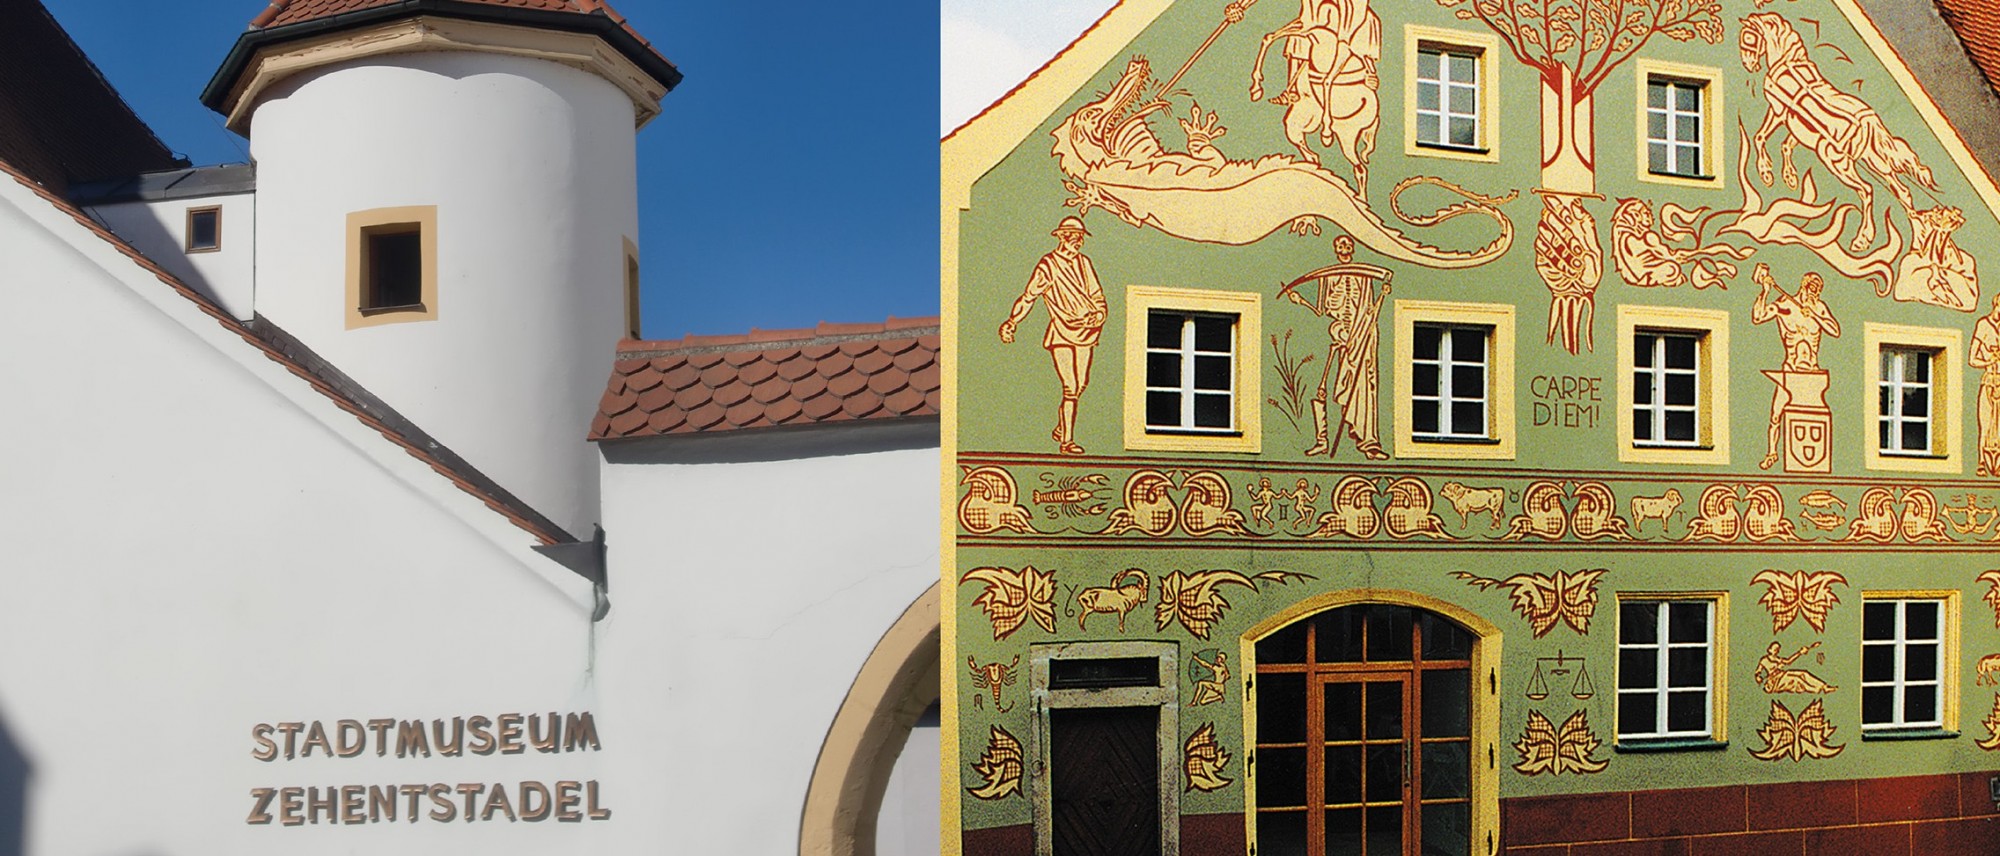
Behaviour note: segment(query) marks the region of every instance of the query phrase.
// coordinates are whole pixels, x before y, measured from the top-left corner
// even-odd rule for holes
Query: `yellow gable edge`
[[[1848,20],[1874,55],[1886,68],[1929,127],[1931,132],[1985,204],[1990,214],[2000,221],[2000,186],[1974,157],[1958,131],[1866,12],[1855,0],[1832,0],[1833,4]]]
[[[962,766],[959,737],[957,647],[956,468],[958,403],[957,382],[958,326],[959,211],[969,208],[972,185],[1024,141],[1065,102],[1089,84],[1091,77],[1141,34],[1175,0],[1121,0],[1075,40],[1006,95],[941,140],[940,280],[941,370],[940,660],[941,664],[940,854],[956,856],[962,852]]]

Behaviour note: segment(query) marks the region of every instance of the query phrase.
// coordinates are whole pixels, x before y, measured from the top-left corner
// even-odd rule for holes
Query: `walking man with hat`
[[[1049,321],[1042,345],[1050,352],[1061,387],[1061,399],[1052,438],[1063,455],[1082,455],[1085,450],[1075,441],[1075,423],[1078,400],[1089,381],[1091,361],[1107,315],[1106,299],[1090,259],[1080,251],[1088,232],[1079,216],[1064,217],[1051,233],[1058,241],[1056,248],[1039,259],[1021,296],[1013,304],[1008,318],[1000,325],[999,334],[1002,343],[1013,343],[1017,328],[1039,301],[1046,305]]]

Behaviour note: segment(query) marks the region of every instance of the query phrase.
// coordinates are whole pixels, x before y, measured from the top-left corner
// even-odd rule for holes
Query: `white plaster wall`
[[[637,235],[633,107],[626,95],[603,79],[553,62],[466,52],[435,52],[382,57],[333,66],[289,79],[256,108],[250,142],[258,167],[258,310],[523,500],[582,538],[597,520],[597,461],[585,438],[623,329],[623,238]],[[437,320],[345,330],[345,217],[355,210],[412,205],[437,206],[439,282]]]
[[[660,839],[642,843],[625,835],[658,809],[605,761],[644,743],[628,730],[663,729],[666,719],[610,715],[599,687],[587,584],[525,551],[530,538],[455,489],[310,390],[79,225],[13,182],[0,179],[0,283],[11,290],[13,310],[0,316],[0,376],[11,417],[0,421],[0,536],[10,547],[0,578],[0,852],[47,856],[658,852]],[[595,823],[430,822],[289,828],[246,825],[255,786],[522,781],[596,778],[613,819]],[[441,717],[593,710],[603,753],[416,759],[364,757],[263,762],[251,758],[253,724],[289,720]]]
[[[187,284],[216,301],[226,311],[239,320],[249,320],[253,312],[255,248],[255,197],[252,193],[221,196],[118,203],[93,207],[89,212],[103,224]],[[221,248],[213,252],[189,253],[185,251],[188,209],[211,206],[221,206]]]
[[[800,817],[814,764],[832,721],[864,660],[891,625],[937,578],[940,475],[935,421],[888,442],[866,428],[824,427],[817,441],[788,437],[645,440],[673,453],[647,461],[643,445],[608,449],[604,478],[612,608],[601,636],[608,701],[625,714],[645,711],[660,728],[639,729],[639,750],[611,759],[623,781],[636,782],[657,814],[647,820],[676,844],[672,852],[772,856],[798,853]],[[923,802],[935,814],[935,784]]]

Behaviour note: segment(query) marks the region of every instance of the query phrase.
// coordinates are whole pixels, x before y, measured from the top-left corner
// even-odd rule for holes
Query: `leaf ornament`
[[[973,605],[982,608],[992,624],[995,641],[1002,640],[1020,629],[1030,620],[1047,632],[1054,633],[1054,571],[1039,571],[1030,566],[1025,566],[1018,571],[997,567],[976,568],[961,577],[960,584],[976,582],[986,585],[986,589],[972,600]]]

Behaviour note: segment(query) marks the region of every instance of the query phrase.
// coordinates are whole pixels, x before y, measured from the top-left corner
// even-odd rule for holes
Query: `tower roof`
[[[251,21],[201,95],[203,103],[233,120],[240,84],[262,54],[283,49],[293,43],[320,39],[342,32],[422,16],[456,19],[598,36],[648,79],[653,99],[679,84],[683,74],[604,0],[270,0],[268,6]]]

